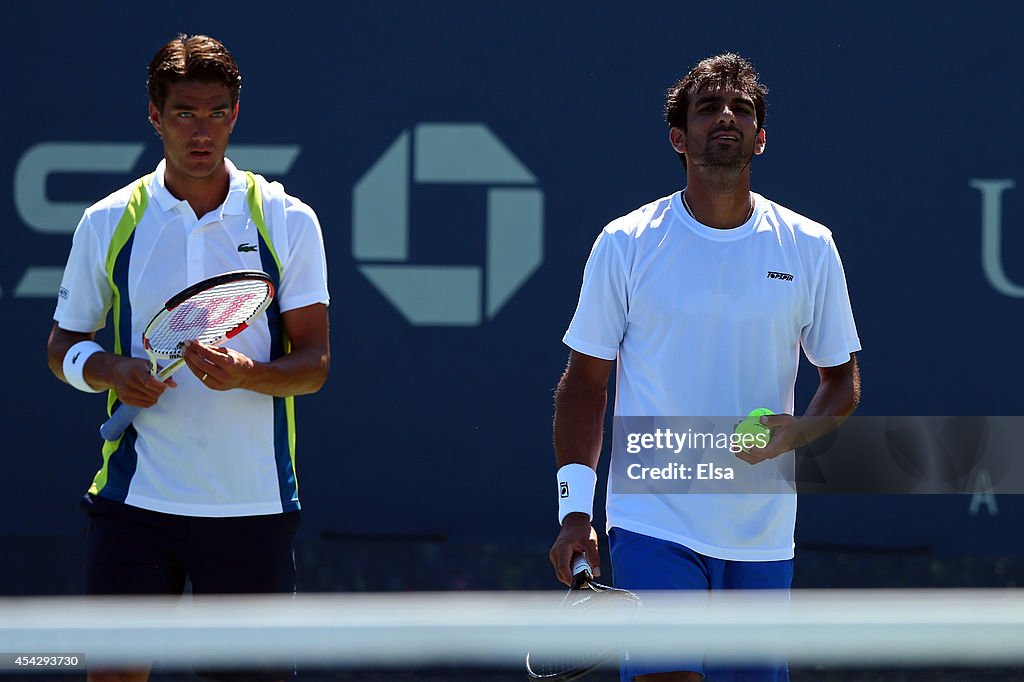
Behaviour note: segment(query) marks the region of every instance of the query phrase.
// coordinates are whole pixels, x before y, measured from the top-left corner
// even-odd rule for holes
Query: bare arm
[[[806,444],[838,427],[856,408],[859,403],[861,393],[860,378],[855,356],[851,356],[848,362],[834,367],[819,367],[819,386],[803,416],[798,419],[791,415],[781,414],[764,417],[761,422],[773,429],[772,439],[766,448],[752,448],[747,452],[738,453],[737,457],[751,464],[755,464]]]
[[[807,418],[822,416],[839,417],[839,423],[854,412],[860,401],[861,393],[860,375],[855,356],[851,356],[850,360],[844,364],[832,367],[819,367],[819,386],[804,415],[804,420],[813,421]],[[809,431],[812,440],[828,431],[817,432]]]
[[[603,438],[603,423],[607,403],[608,383],[614,362],[571,351],[567,367],[560,380],[555,392],[554,444],[558,467],[571,463],[581,463],[596,469],[599,460]]]
[[[103,390],[113,388],[123,403],[144,407],[149,407],[156,403],[163,391],[175,385],[173,379],[165,383],[158,380],[150,374],[149,362],[143,359],[120,356],[106,352],[98,352],[89,357],[83,369],[83,375],[88,384],[96,389]],[[47,345],[48,366],[58,379],[66,383],[63,368],[63,361],[66,354],[73,345],[81,341],[95,339],[95,333],[74,332],[63,329],[55,322],[51,330]]]
[[[597,469],[602,446],[604,417],[607,404],[608,381],[614,362],[571,351],[567,367],[558,384],[555,396],[554,443],[558,468],[574,462]],[[577,512],[568,514],[563,521],[561,530],[550,552],[549,556],[560,581],[571,584],[571,559],[574,554],[584,552],[594,569],[596,575],[600,575],[600,561],[596,534],[586,514]]]
[[[239,388],[280,397],[314,393],[322,387],[328,374],[330,359],[327,305],[319,303],[287,311],[282,316],[284,330],[291,342],[290,353],[269,362],[257,362],[234,350],[191,342],[187,343],[183,356],[188,367],[209,389],[220,390]]]

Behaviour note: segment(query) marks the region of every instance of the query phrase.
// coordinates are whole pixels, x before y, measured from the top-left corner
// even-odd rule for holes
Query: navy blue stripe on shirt
[[[106,484],[99,493],[104,498],[123,502],[127,496],[130,482],[136,471],[138,463],[138,456],[135,446],[137,432],[132,424],[125,432],[116,451],[109,458]],[[113,271],[113,281],[119,293],[119,326],[114,331],[118,338],[123,355],[130,357],[132,348],[132,309],[128,278],[129,265],[134,239],[134,231],[116,256]],[[115,401],[113,411],[120,405],[120,401]]]
[[[276,397],[273,399],[274,431],[274,453],[277,470],[281,505],[284,511],[294,511],[299,509],[296,473],[292,462],[286,398]],[[282,357],[285,353],[283,322],[277,297],[266,311],[270,336],[270,360]],[[280,272],[270,246],[259,232],[259,250],[262,268],[271,278],[276,292],[279,292],[280,280]]]

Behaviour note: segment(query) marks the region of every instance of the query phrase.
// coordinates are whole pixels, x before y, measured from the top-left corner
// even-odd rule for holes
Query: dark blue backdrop
[[[472,2],[274,3],[259,1],[160,11],[152,4],[21,3],[7,10],[8,36],[0,45],[5,71],[0,167],[6,249],[0,263],[0,310],[8,322],[4,345],[6,456],[3,534],[62,538],[81,529],[76,502],[99,463],[101,400],[60,386],[45,367],[44,344],[55,302],[46,269],[63,267],[74,222],[40,228],[40,205],[63,202],[88,204],[155,166],[161,149],[146,120],[145,67],[156,48],[179,31],[217,35],[232,50],[244,73],[241,113],[233,144],[299,148],[287,172],[267,172],[316,209],[323,226],[330,270],[333,369],[322,393],[299,400],[299,470],[306,531],[347,535],[420,534],[505,543],[544,542],[555,532],[553,466],[550,444],[551,391],[568,353],[559,340],[574,308],[583,264],[596,232],[610,219],[681,187],[685,181],[660,116],[664,89],[703,56],[730,48],[752,58],[770,88],[767,153],[754,162],[754,189],[831,227],[842,252],[863,345],[864,414],[1019,414],[1020,291],[991,283],[999,276],[1024,284],[1019,188],[1002,193],[1001,257],[982,261],[982,193],[971,180],[1013,180],[1019,175],[1021,90],[1018,28],[1024,20],[1024,6],[1011,3],[730,3],[717,9],[676,2],[613,3]],[[362,272],[352,249],[354,187],[404,130],[419,141],[423,124],[483,124],[536,180],[489,183],[543,192],[543,260],[501,308],[475,325],[411,324]],[[966,497],[803,498],[798,539],[813,544],[902,547],[988,554],[1020,552],[1024,505],[1015,495],[975,507]],[[486,186],[419,183],[409,189],[409,265],[482,266],[486,256]],[[127,171],[30,173],[39,144],[142,143],[142,152]],[[815,386],[815,373],[805,368],[799,387],[801,408]]]

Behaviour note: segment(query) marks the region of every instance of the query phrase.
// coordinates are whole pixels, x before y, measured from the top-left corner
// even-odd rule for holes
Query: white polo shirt
[[[299,509],[294,463],[290,451],[286,400],[245,390],[212,391],[186,369],[174,375],[178,386],[165,391],[157,404],[139,415],[114,452],[110,443],[104,450],[104,463],[90,491],[134,506],[174,514],[220,517],[276,513]],[[120,290],[123,346],[135,357],[147,358],[141,344],[142,331],[167,299],[190,284],[227,271],[240,269],[277,270],[248,210],[246,176],[225,160],[230,176],[229,192],[222,206],[198,218],[187,202],[173,197],[164,184],[165,161],[160,163],[147,185],[148,204],[129,242],[122,248],[122,267],[115,269],[115,282]],[[223,345],[265,363],[281,344],[280,313],[316,303],[328,303],[325,255],[319,223],[313,209],[285,193],[279,183],[269,183],[256,176],[272,246],[280,264],[275,304],[244,332]],[[88,208],[76,229],[54,317],[61,329],[90,333],[104,327],[113,299],[106,265],[110,243],[134,187],[134,182]]]
[[[840,259],[829,229],[754,193],[755,210],[745,224],[727,231],[704,226],[687,214],[677,193],[646,205],[610,223],[599,235],[587,262],[579,304],[563,341],[574,350],[595,357],[617,361],[615,415],[625,417],[742,416],[757,406],[792,414],[800,349],[817,367],[843,364],[860,348]],[[682,544],[700,553],[721,559],[762,561],[792,558],[796,494],[620,494],[608,489],[607,524]],[[785,456],[754,467],[768,481],[779,475],[779,467],[792,466],[792,456]],[[613,467],[624,466],[626,454],[612,449]]]

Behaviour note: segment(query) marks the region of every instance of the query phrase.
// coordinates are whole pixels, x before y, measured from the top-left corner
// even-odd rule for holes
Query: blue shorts
[[[702,555],[682,545],[614,527],[609,534],[610,550],[615,586],[633,591],[654,590],[694,590],[769,589],[785,590],[787,595],[792,583],[793,560],[755,562],[723,560]],[[630,660],[628,654],[622,665],[621,681],[628,682],[635,676],[662,672],[697,671],[713,682],[777,682],[789,680],[788,665],[783,661],[755,668],[725,669],[708,665],[702,660],[682,660],[667,662]]]

